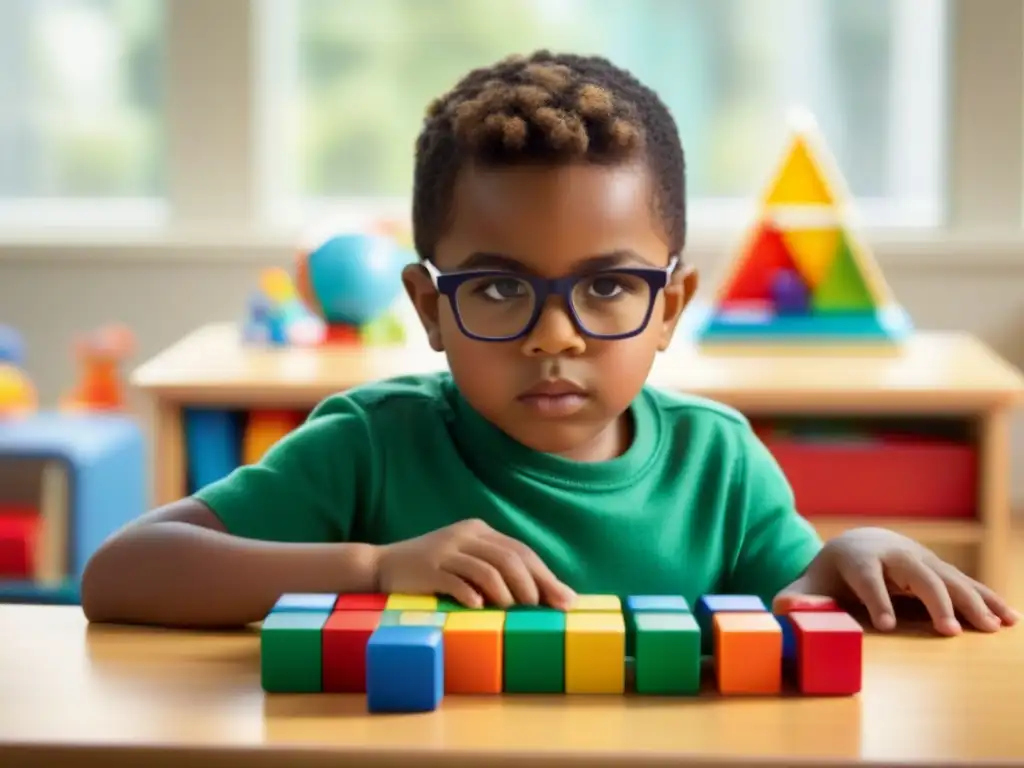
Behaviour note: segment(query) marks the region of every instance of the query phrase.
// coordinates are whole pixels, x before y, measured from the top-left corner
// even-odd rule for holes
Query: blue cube
[[[271,612],[290,611],[311,611],[315,612],[332,611],[339,595],[328,593],[287,593],[281,595],[273,607]]]
[[[638,595],[627,597],[625,603],[628,612],[682,612],[686,613],[690,611],[688,603],[682,595]]]
[[[796,646],[796,639],[792,623],[788,615],[775,615],[782,629],[783,641],[783,662],[789,662],[795,661],[797,655]]]
[[[706,654],[710,653],[713,647],[714,638],[713,619],[714,614],[720,612],[764,612],[768,610],[761,598],[754,595],[732,594],[709,594],[701,597],[696,604],[694,614],[702,633],[702,652]]]
[[[434,626],[391,625],[378,627],[371,636],[366,647],[367,708],[369,712],[413,713],[437,710],[444,693],[444,667],[443,634],[441,628]]]

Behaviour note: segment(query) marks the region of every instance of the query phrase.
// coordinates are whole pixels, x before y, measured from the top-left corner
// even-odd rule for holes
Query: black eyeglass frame
[[[561,297],[576,328],[584,336],[601,340],[621,340],[634,337],[642,333],[648,326],[658,293],[667,286],[679,263],[679,256],[673,256],[666,267],[615,267],[550,279],[527,273],[491,269],[442,272],[429,261],[422,262],[439,293],[447,298],[460,331],[471,339],[488,342],[503,342],[514,341],[528,336],[533,330],[540,318],[549,297],[553,295]],[[499,279],[519,279],[528,283],[534,291],[535,303],[531,317],[517,334],[506,336],[481,336],[470,331],[463,322],[456,297],[459,287],[468,281],[488,277]],[[648,306],[642,322],[632,331],[620,334],[599,334],[589,331],[584,325],[576,311],[572,299],[573,290],[580,281],[598,276],[614,276],[620,275],[643,279],[650,289]]]

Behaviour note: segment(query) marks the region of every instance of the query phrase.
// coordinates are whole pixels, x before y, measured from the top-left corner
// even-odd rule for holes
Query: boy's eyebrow
[[[572,272],[609,269],[632,263],[639,263],[643,265],[652,267],[656,266],[636,252],[629,249],[622,249],[583,258],[574,263]],[[519,272],[531,272],[532,270],[521,262],[510,256],[504,254],[492,252],[474,252],[458,265],[457,270],[484,269],[498,269]]]

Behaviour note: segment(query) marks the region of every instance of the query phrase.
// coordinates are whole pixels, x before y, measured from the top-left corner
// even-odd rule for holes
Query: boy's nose
[[[577,328],[563,303],[555,297],[551,297],[543,309],[533,330],[523,340],[523,352],[530,356],[548,356],[568,354],[574,355],[583,353],[586,348],[585,340]]]

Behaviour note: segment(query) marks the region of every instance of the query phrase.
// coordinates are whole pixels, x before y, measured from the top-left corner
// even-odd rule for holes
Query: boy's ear
[[[402,280],[406,291],[415,308],[432,349],[438,352],[444,351],[438,318],[439,304],[439,295],[428,273],[420,264],[409,264],[402,270]]]
[[[699,282],[698,273],[693,266],[684,264],[672,277],[664,291],[663,314],[658,346],[658,351],[665,351],[670,344],[682,313],[695,295]]]

